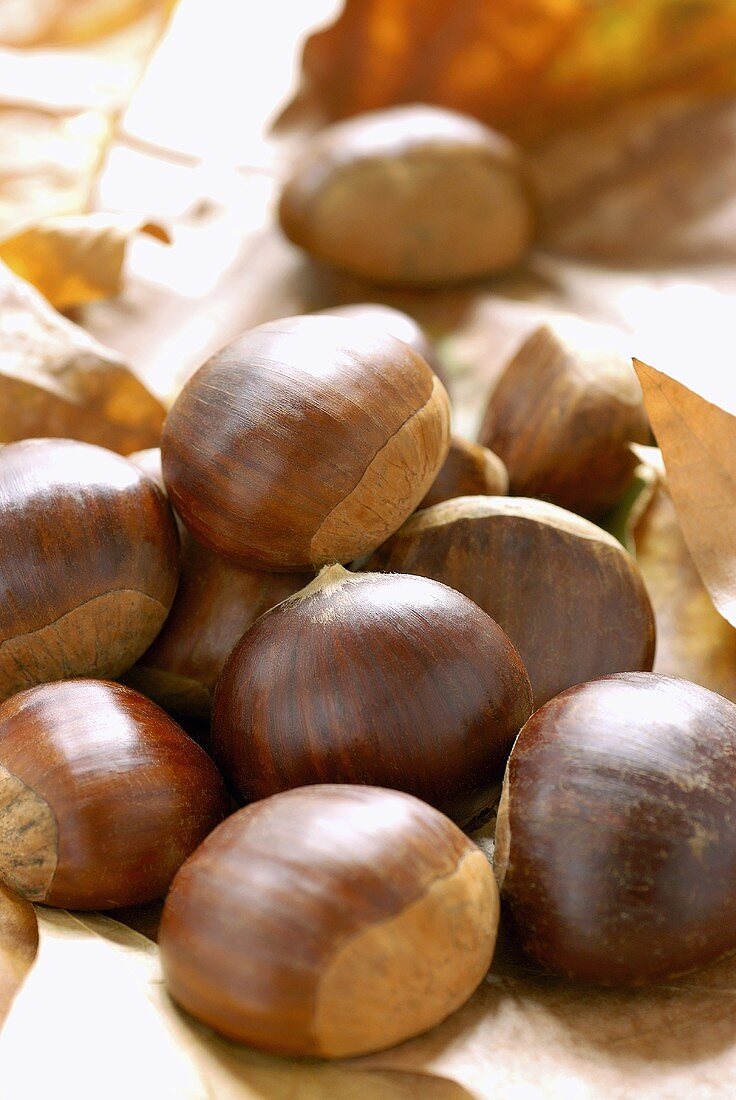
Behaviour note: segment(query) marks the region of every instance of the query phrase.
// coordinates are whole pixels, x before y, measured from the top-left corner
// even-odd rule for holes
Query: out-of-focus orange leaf
[[[38,945],[38,927],[33,906],[0,881],[0,1028],[5,1019],[15,996],[35,958]]]
[[[736,417],[706,400],[671,377],[635,359],[636,367],[652,427],[664,459],[669,487],[682,531],[694,562],[718,610],[732,624],[736,624]]]
[[[36,291],[0,264],[0,443],[30,437],[61,436],[99,444],[125,454],[157,444],[165,413],[162,405],[134,375],[124,360],[98,343],[84,331],[56,313]]]
[[[537,0],[466,0],[461,5],[452,0],[348,0],[337,22],[311,36],[303,53],[303,88],[283,117],[283,122],[308,120],[317,125],[367,110],[416,101],[435,103],[471,114],[527,143],[614,103],[656,87],[675,88],[695,84],[710,91],[733,87],[736,82],[736,4],[731,0]]]
[[[136,233],[146,233],[166,243],[170,243],[170,237],[163,227],[136,214],[124,215],[98,213],[45,219],[0,242],[0,258],[17,274],[35,286],[59,310],[117,294],[120,289],[123,264],[128,243]]]

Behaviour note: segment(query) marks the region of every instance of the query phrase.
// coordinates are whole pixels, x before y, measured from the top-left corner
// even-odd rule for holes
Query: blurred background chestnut
[[[160,490],[127,459],[97,446],[61,438],[16,442],[0,449],[0,512],[3,516],[0,561],[0,700],[37,683],[78,676],[116,677],[131,666],[157,635],[169,611],[177,585],[179,558],[178,536],[169,505]]]
[[[621,671],[649,671],[653,665],[655,642],[654,614],[639,568],[631,555],[609,534],[583,518],[548,503],[530,499],[475,496],[446,501],[414,515],[368,562],[365,569],[425,576],[443,582],[470,597],[502,626],[520,653],[531,679],[535,708],[574,683]]]
[[[138,904],[162,897],[179,865],[226,814],[231,804],[221,777],[209,757],[157,705],[123,685],[91,680],[73,680],[31,688],[0,704],[0,877],[30,900],[71,909],[105,909]]]
[[[378,330],[337,317],[312,315],[271,322],[246,333],[212,358],[189,380],[168,414],[162,440],[163,471],[172,505],[198,540],[238,564],[255,569],[290,572],[360,557],[375,548],[412,512],[428,490],[446,456],[449,440],[449,402],[444,388],[423,359],[406,344]]]
[[[488,807],[514,737],[532,710],[531,688],[522,661],[503,630],[473,602],[451,588],[423,578],[350,573],[336,565],[324,569],[311,584],[258,619],[235,648],[217,685],[212,734],[214,752],[241,800],[253,800],[293,787],[319,782],[366,783],[405,790],[426,800],[463,824]]]
[[[165,903],[159,939],[165,976],[171,996],[187,1011],[227,1037],[280,1054],[344,1057],[387,1047],[434,1026],[462,1004],[480,983],[492,959],[498,920],[497,886],[483,854],[445,816],[406,794],[362,786],[314,786],[286,792],[240,810],[213,832],[177,874]]]
[[[522,729],[509,760],[497,825],[495,865],[498,879],[526,952],[543,965],[569,978],[608,985],[635,985],[664,980],[713,961],[736,949],[736,815],[733,810],[736,781],[736,706],[715,693],[682,679],[631,672],[573,687],[542,707]]]
[[[306,144],[282,190],[278,215],[286,236],[320,260],[377,283],[424,286],[471,278],[506,270],[518,262],[529,247],[535,222],[521,152],[506,138],[468,116],[433,106],[409,105],[372,112],[323,128]]]
[[[628,485],[638,462],[628,444],[650,442],[650,430],[640,387],[628,352],[620,344],[619,336],[607,328],[566,316],[540,325],[520,346],[491,394],[477,441],[498,453],[508,468],[511,494],[545,499],[586,516],[597,517],[617,503]]]
[[[423,509],[452,498],[476,495],[506,495],[509,485],[509,478],[503,461],[489,449],[453,435],[447,457],[433,484],[418,508]]]

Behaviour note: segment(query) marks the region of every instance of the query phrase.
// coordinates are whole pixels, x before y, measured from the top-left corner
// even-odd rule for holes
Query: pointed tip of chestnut
[[[314,568],[331,561],[351,561],[374,549],[411,513],[427,491],[445,457],[449,443],[449,400],[442,384],[422,358],[406,344],[381,331],[337,317],[313,315],[283,319],[249,331],[209,360],[184,387],[167,418],[162,440],[164,476],[173,506],[199,541],[242,566],[269,571],[292,571]]]
[[[370,787],[324,785],[298,788],[245,807],[213,832],[176,876],[165,904],[159,939],[165,976],[173,998],[190,1013],[225,1036],[274,1053],[334,1058],[360,1054],[390,1046],[434,1026],[461,1005],[479,985],[492,959],[498,923],[498,895],[492,871],[483,854],[442,814],[407,794]]]
[[[179,865],[226,814],[230,800],[221,777],[206,753],[151,701],[122,685],[93,680],[74,680],[38,686],[13,696],[0,705],[0,876],[27,899],[55,906],[77,909],[106,909],[143,903],[162,897]]]
[[[262,798],[284,789],[317,782],[359,782],[404,789],[428,801],[461,822],[467,822],[488,806],[515,734],[532,710],[531,688],[523,663],[503,630],[471,600],[447,586],[421,577],[351,572],[332,564],[304,589],[262,616],[237,645],[218,682],[213,713],[213,746],[225,772],[243,800]]]
[[[618,671],[649,671],[653,665],[655,644],[654,614],[637,562],[613,536],[588,520],[548,502],[524,498],[475,496],[447,500],[415,514],[367,563],[365,568],[432,577],[466,594],[502,626],[518,650],[529,674],[537,707],[571,685]]]
[[[678,976],[736,950],[736,820],[731,810],[736,779],[736,706],[716,693],[684,680],[653,674],[628,672],[572,687],[539,709],[522,728],[509,759],[498,818],[495,861],[497,878],[525,950],[542,965],[571,979],[606,985],[640,985]]]

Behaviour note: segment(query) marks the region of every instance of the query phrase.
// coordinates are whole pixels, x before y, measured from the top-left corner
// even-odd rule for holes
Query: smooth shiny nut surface
[[[159,940],[168,989],[182,1007],[227,1037],[279,1054],[341,1057],[381,1049],[434,1026],[462,1004],[480,983],[492,959],[498,920],[497,888],[485,856],[444,816],[408,794],[362,786],[314,786],[286,792],[244,808],[216,829],[178,873],[166,901]]]

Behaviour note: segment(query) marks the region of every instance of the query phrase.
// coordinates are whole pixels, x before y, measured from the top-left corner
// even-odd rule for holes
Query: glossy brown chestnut
[[[185,386],[167,417],[162,440],[163,471],[172,505],[199,541],[240,565],[256,569],[288,572],[358,558],[376,547],[405,520],[426,493],[446,455],[449,442],[449,402],[444,388],[423,359],[404,343],[383,332],[336,317],[311,315],[274,321],[246,333],[207,362]]]
[[[546,967],[574,979],[609,985],[635,985],[667,979],[708,963],[736,949],[736,818],[733,807],[736,784],[736,706],[719,695],[687,681],[658,675],[630,673],[609,677],[570,689],[539,710],[522,729],[510,757],[496,830],[496,873],[526,951]]]
[[[176,528],[164,495],[139,469],[122,457],[97,446],[69,440],[53,439],[12,443],[0,449],[0,514],[2,526],[0,557],[0,700],[34,684],[77,676],[116,677],[133,664],[160,630],[173,600],[178,578],[179,550]]]
[[[279,1054],[339,1057],[384,1048],[434,1026],[461,1005],[480,983],[492,959],[498,920],[497,888],[486,857],[447,818],[415,798],[393,791],[347,785],[306,787],[283,793],[240,810],[213,832],[176,875],[165,904],[159,939],[166,981],[173,998],[193,1015],[226,1036]]]
[[[455,436],[451,440],[447,457],[433,484],[418,508],[423,509],[453,498],[478,495],[506,495],[509,484],[508,474],[502,459],[486,448]]]
[[[243,800],[255,800],[288,788],[319,782],[364,783],[405,790],[428,801],[459,822],[466,823],[488,806],[517,731],[531,712],[531,691],[524,665],[502,629],[468,598],[441,584],[421,578],[351,573],[336,565],[325,569],[310,585],[260,618],[237,645],[218,682],[213,713],[213,746],[224,771]]]
[[[428,335],[415,319],[403,311],[377,303],[359,303],[332,307],[319,312],[377,326],[384,331],[408,344],[425,360],[447,388],[446,374],[433,345]]]
[[[631,555],[613,537],[587,520],[550,504],[525,498],[465,497],[441,503],[414,515],[367,563],[366,569],[426,576],[451,586],[471,598],[502,626],[518,650],[530,676],[536,708],[569,686],[613,672],[650,670],[654,659],[655,629],[651,604],[639,569]]]
[[[258,616],[308,583],[310,574],[263,573],[242,569],[200,545],[182,525],[180,581],[171,611],[155,641],[125,676],[125,682],[181,718],[207,719],[210,715],[215,684],[232,649]],[[159,449],[150,449],[128,457],[163,486]]]
[[[588,516],[599,515],[620,500],[638,462],[627,444],[649,442],[650,432],[640,387],[629,357],[615,346],[615,337],[605,328],[568,317],[543,324],[524,341],[492,392],[478,439],[502,458],[508,469],[512,494],[540,498]]]
[[[436,284],[498,272],[514,265],[527,250],[532,236],[534,219],[520,153],[508,140],[469,117],[434,107],[411,105],[365,114],[323,129],[312,139],[295,165],[280,197],[279,216],[284,233],[294,242],[319,259],[358,276],[382,283],[414,285]]]
[[[29,900],[71,909],[104,909],[138,904],[162,897],[180,864],[228,812],[229,800],[222,778],[208,756],[155,704],[127,687],[103,681],[74,680],[38,686],[15,695],[0,706],[0,877]]]

